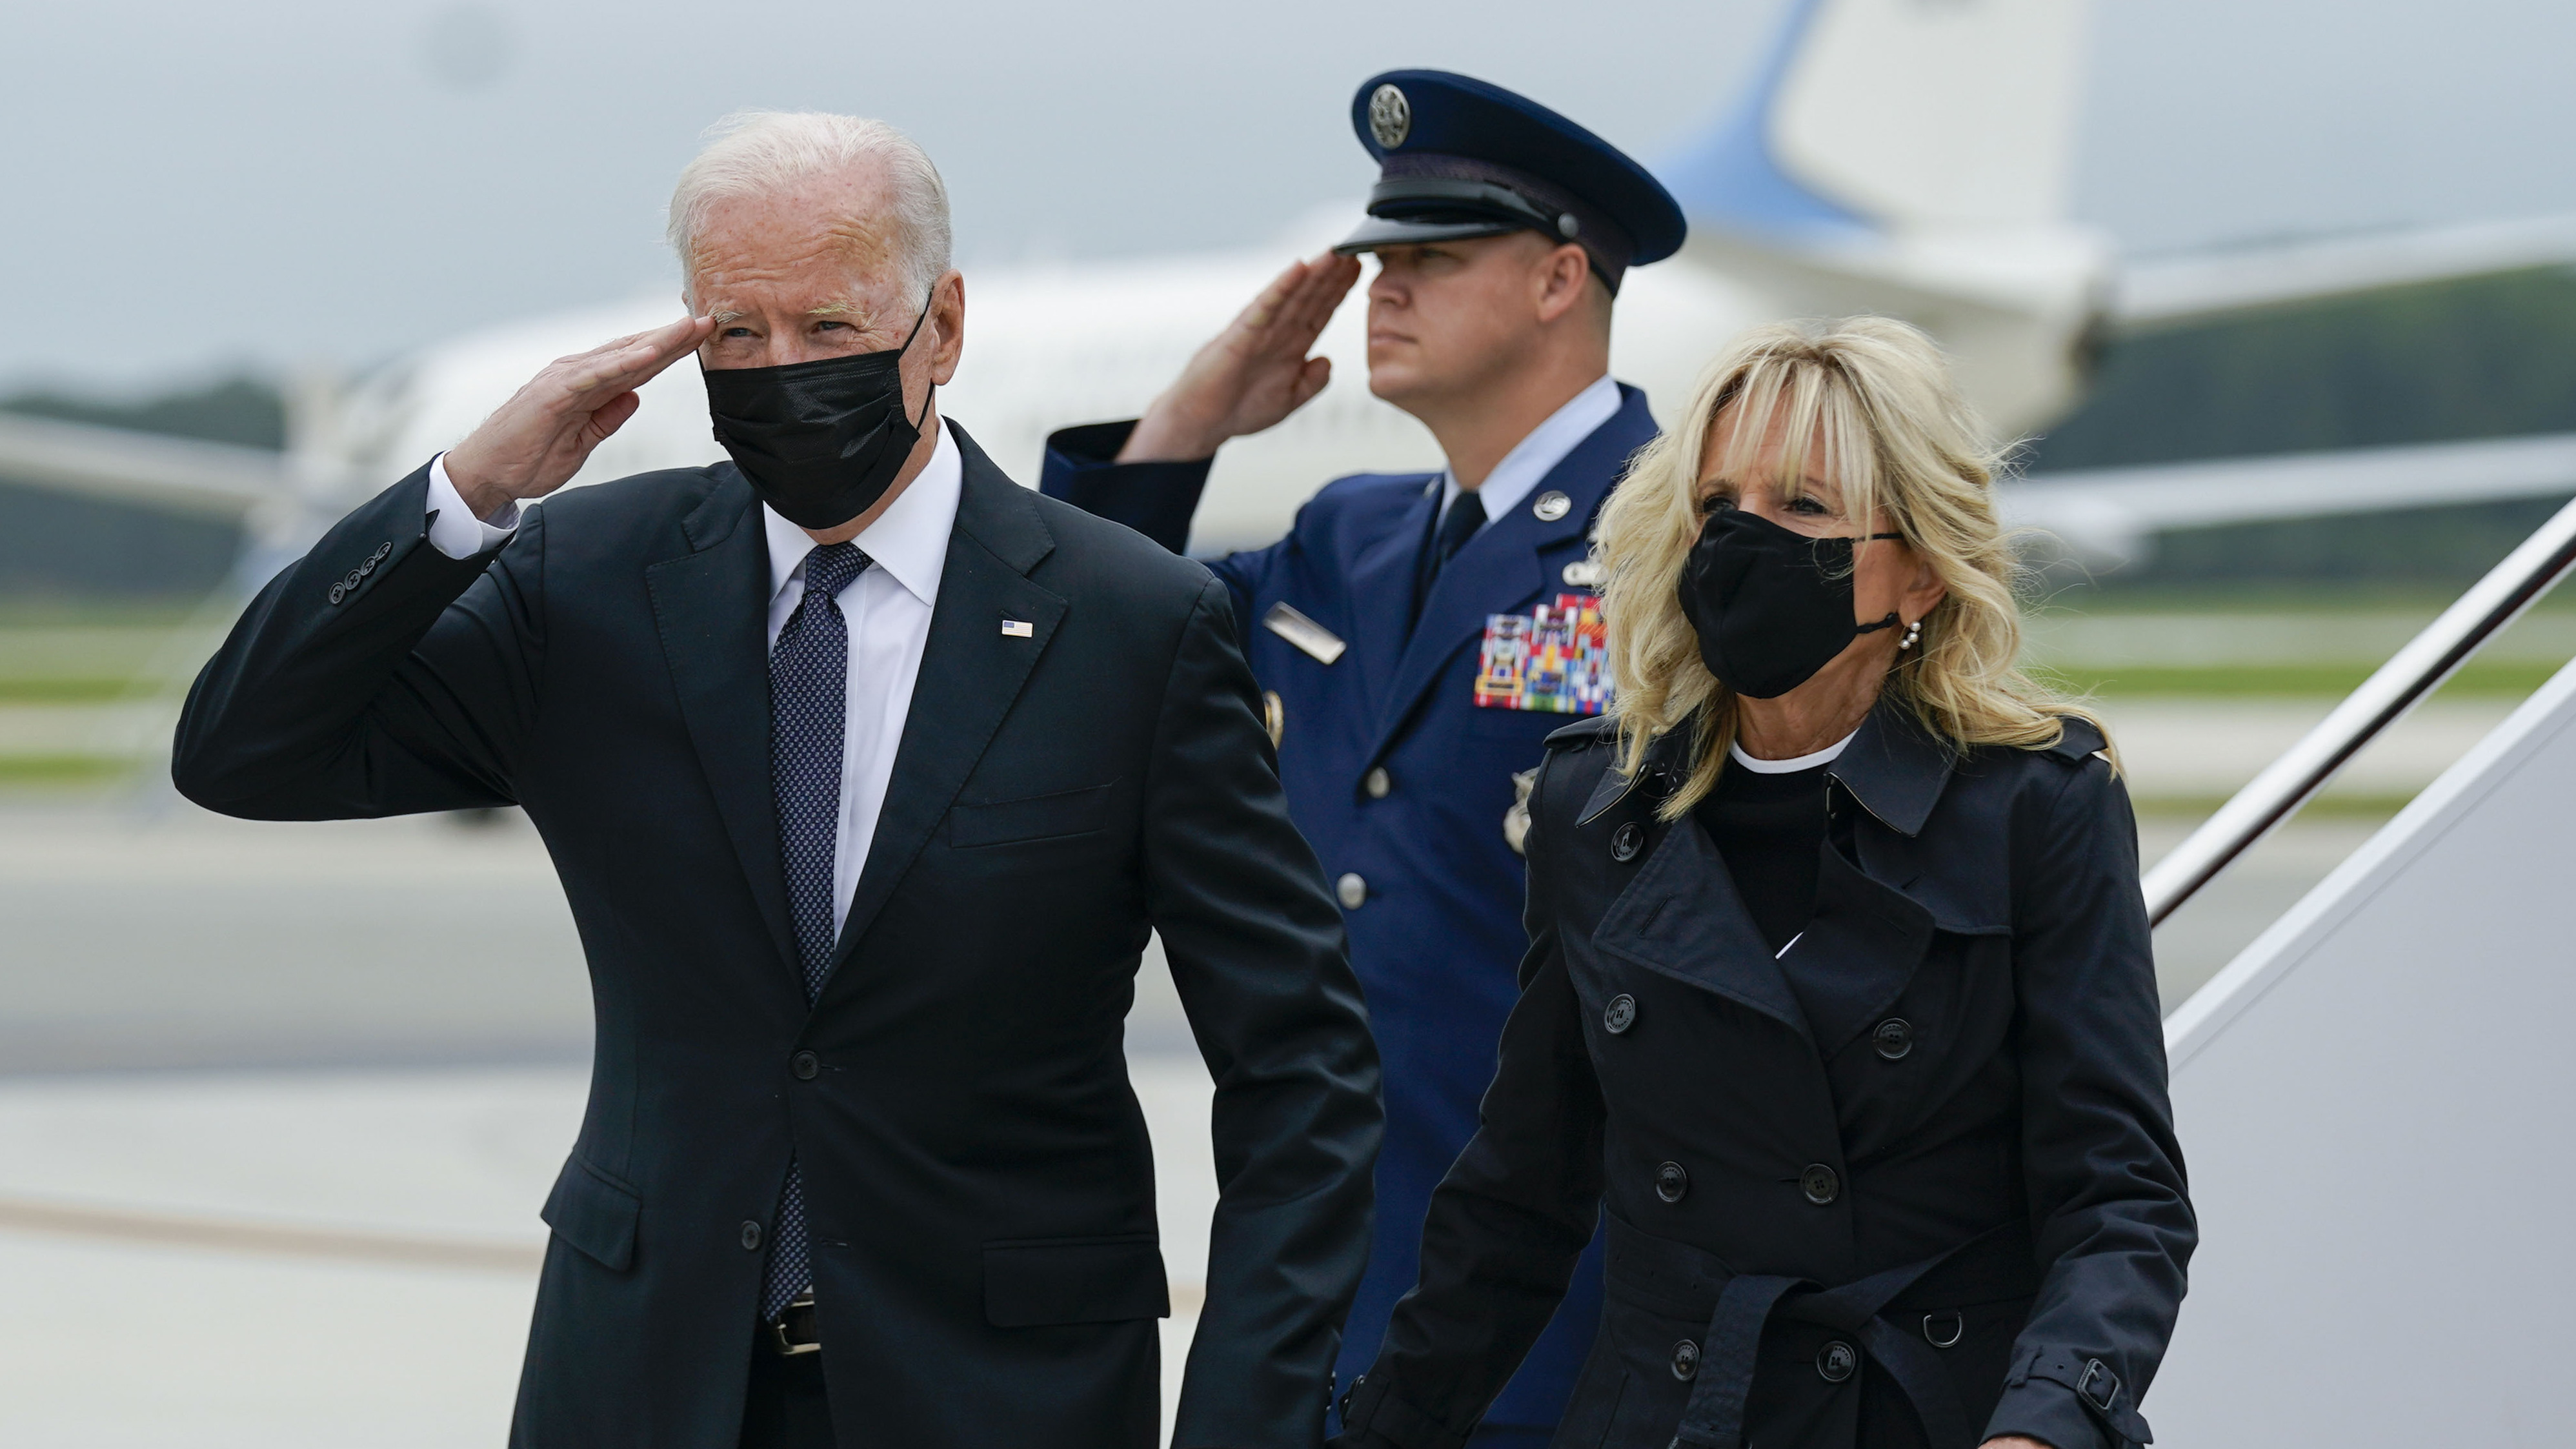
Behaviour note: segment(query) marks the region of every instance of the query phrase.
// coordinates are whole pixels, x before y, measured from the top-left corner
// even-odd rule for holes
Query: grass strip
[[[128,758],[80,754],[0,754],[0,785],[61,785],[107,783],[129,776],[140,766],[140,761]]]
[[[2361,663],[2289,664],[2258,665],[2089,667],[2079,664],[2033,669],[2035,675],[2068,692],[2112,700],[2153,697],[2344,697],[2360,686],[2377,667]],[[2544,661],[2510,660],[2467,664],[2435,694],[2439,698],[2517,698],[2529,695],[2556,673],[2561,666]]]

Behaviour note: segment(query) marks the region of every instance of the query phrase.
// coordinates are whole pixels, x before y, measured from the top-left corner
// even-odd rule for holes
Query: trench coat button
[[[811,1051],[800,1051],[791,1056],[791,1070],[796,1079],[802,1081],[811,1081],[818,1075],[820,1067],[819,1058]]]
[[[1798,1179],[1801,1190],[1811,1203],[1821,1206],[1832,1204],[1839,1195],[1839,1177],[1830,1166],[1818,1163],[1809,1165],[1803,1169]]]
[[[1659,1165],[1654,1174],[1654,1190],[1658,1198],[1667,1203],[1678,1203],[1686,1195],[1688,1188],[1688,1175],[1684,1168],[1676,1162],[1667,1161]]]
[[[748,1251],[756,1251],[760,1248],[763,1237],[763,1232],[760,1222],[747,1220],[740,1225],[740,1241],[743,1248]]]
[[[1672,1351],[1670,1366],[1673,1375],[1677,1380],[1688,1381],[1695,1377],[1700,1359],[1700,1350],[1696,1341],[1682,1340],[1675,1344]]]
[[[1892,1017],[1879,1023],[1873,1031],[1872,1039],[1874,1051],[1885,1060],[1895,1061],[1907,1056],[1911,1049],[1913,1029],[1908,1021]]]
[[[1851,1345],[1838,1339],[1827,1343],[1819,1352],[1815,1362],[1819,1377],[1830,1383],[1840,1383],[1850,1378],[1858,1366],[1858,1355]]]
[[[1356,873],[1345,873],[1338,878],[1335,889],[1340,904],[1346,909],[1357,909],[1368,899],[1368,888],[1365,879]]]
[[[1643,845],[1644,830],[1637,822],[1629,821],[1620,825],[1614,833],[1611,842],[1611,854],[1614,861],[1624,863],[1634,859],[1639,853]]]
[[[1370,770],[1364,778],[1363,786],[1366,793],[1371,799],[1383,799],[1390,793],[1392,786],[1391,778],[1386,768],[1378,767]]]
[[[1606,1006],[1603,1019],[1604,1028],[1613,1035],[1625,1033],[1634,1023],[1637,1013],[1637,1006],[1633,996],[1623,993],[1614,997]]]

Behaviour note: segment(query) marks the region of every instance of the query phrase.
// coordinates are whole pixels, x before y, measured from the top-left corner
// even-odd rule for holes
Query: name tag
[[[1346,642],[1284,601],[1274,603],[1264,615],[1262,623],[1272,632],[1323,664],[1332,665],[1347,649]]]
[[[1552,604],[1541,604],[1528,615],[1489,615],[1481,647],[1473,700],[1476,706],[1581,715],[1601,714],[1611,693],[1604,627],[1598,594],[1560,594]]]

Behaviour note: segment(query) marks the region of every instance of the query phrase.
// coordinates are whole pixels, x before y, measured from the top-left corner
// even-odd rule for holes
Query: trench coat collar
[[[1954,748],[1932,735],[1909,706],[1884,694],[1841,755],[1828,768],[1828,778],[1839,784],[1881,823],[1909,839],[1921,833],[1959,758]]]

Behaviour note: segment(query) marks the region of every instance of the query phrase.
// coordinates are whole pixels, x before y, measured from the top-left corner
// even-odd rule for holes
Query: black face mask
[[[898,348],[763,368],[703,369],[715,434],[761,499],[781,516],[805,529],[832,529],[864,513],[884,496],[919,440],[930,406],[926,396],[921,419],[908,418],[902,410],[900,360],[927,317],[928,297],[912,331]]]
[[[1810,538],[1745,510],[1723,507],[1709,516],[1683,567],[1678,590],[1681,607],[1698,636],[1702,658],[1712,674],[1739,695],[1763,699],[1778,697],[1810,679],[1858,636],[1897,625],[1900,616],[1892,612],[1873,624],[1854,623],[1853,538]],[[1900,534],[1880,532],[1870,539],[1896,539]]]

